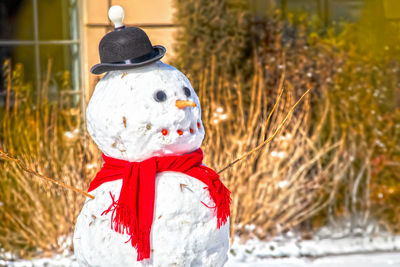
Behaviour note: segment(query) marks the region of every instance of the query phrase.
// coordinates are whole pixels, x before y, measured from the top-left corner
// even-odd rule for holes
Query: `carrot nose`
[[[180,108],[178,109],[182,109],[182,108],[191,106],[192,107],[196,107],[196,105],[193,101],[177,100],[176,103],[176,107]]]

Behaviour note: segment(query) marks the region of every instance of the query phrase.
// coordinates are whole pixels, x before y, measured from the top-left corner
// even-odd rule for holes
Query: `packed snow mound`
[[[111,229],[111,220],[113,212],[102,214],[112,203],[111,193],[114,199],[118,201],[123,180],[107,182],[90,192],[96,199],[87,199],[77,221],[73,240],[76,258],[81,266],[205,266],[215,267],[223,266],[228,259],[229,237],[229,221],[219,229],[213,201],[205,184],[199,180],[183,173],[171,172],[163,172],[156,175],[154,214],[151,229],[150,243],[151,251],[150,258],[138,262],[136,250],[129,241],[130,236],[121,234]],[[201,110],[199,100],[187,77],[175,68],[161,62],[157,62],[143,67],[120,71],[110,71],[99,81],[91,98],[87,110],[87,127],[90,135],[104,154],[112,158],[133,162],[139,162],[155,156],[180,155],[192,152],[199,148],[204,138],[204,129],[201,119]]]
[[[204,136],[204,128],[202,124],[200,102],[188,79],[177,69],[161,62],[157,62],[143,67],[122,71],[113,71],[106,74],[97,84],[87,108],[87,127],[89,133],[102,152],[111,157],[133,162],[142,161],[153,156],[176,155],[192,152],[201,146]],[[176,107],[176,100],[193,101],[197,106],[180,109]],[[165,92],[165,100],[159,101],[154,98],[159,91]],[[166,135],[161,132],[167,130]]]

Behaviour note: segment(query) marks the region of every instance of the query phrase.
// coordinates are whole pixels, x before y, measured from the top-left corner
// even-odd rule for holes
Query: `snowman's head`
[[[194,151],[199,148],[204,137],[204,130],[201,119],[201,112],[199,99],[185,75],[173,67],[158,61],[158,62],[142,67],[124,71],[110,71],[98,82],[87,109],[87,130],[102,152],[111,157],[131,161],[141,161],[153,156],[174,155],[179,155]]]

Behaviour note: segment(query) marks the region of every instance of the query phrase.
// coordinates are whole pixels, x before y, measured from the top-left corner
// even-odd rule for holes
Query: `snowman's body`
[[[110,192],[118,199],[122,183],[122,179],[105,183],[91,192],[96,199],[87,199],[77,221],[74,236],[74,247],[78,263],[82,266],[223,266],[227,260],[227,253],[229,245],[229,221],[218,230],[216,216],[210,207],[214,206],[204,183],[183,173],[173,172],[163,172],[156,175],[155,200],[153,222],[151,230],[151,258],[137,263],[136,249],[128,242],[129,236],[120,234],[111,229],[111,213],[101,215],[112,203]],[[139,162],[154,156],[179,155],[191,152],[199,148],[204,137],[204,129],[201,122],[200,103],[188,79],[178,70],[161,62],[157,62],[147,66],[125,71],[110,71],[98,84],[87,108],[87,119],[88,131],[103,153],[111,157],[133,162]],[[177,101],[194,102],[196,106],[177,107]]]

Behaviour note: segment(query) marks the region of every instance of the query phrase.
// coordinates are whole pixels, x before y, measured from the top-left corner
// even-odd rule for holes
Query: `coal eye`
[[[185,87],[183,89],[186,96],[189,97],[191,96],[191,92],[189,88]]]
[[[164,102],[167,98],[167,97],[164,91],[160,90],[161,91],[157,91],[154,95],[154,99],[158,102]]]

